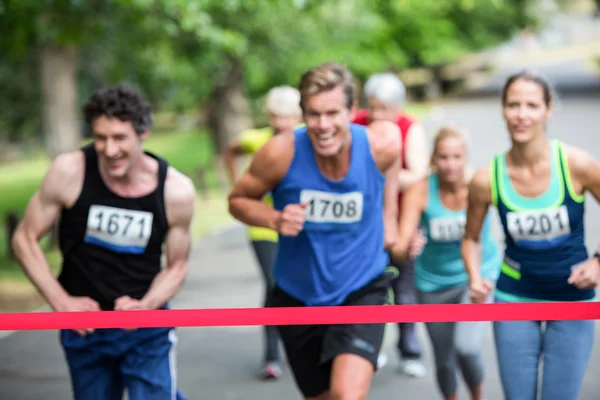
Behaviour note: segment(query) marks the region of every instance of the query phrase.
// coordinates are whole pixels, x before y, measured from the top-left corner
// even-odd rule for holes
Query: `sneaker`
[[[378,355],[377,364],[377,369],[379,370],[386,366],[388,362],[388,358],[386,354],[385,353],[381,353]]]
[[[400,363],[399,372],[407,375],[412,377],[419,378],[424,377],[426,373],[426,369],[422,362],[418,360],[405,360]]]
[[[261,379],[266,380],[275,380],[281,377],[282,374],[282,370],[278,362],[267,362],[261,369],[260,376],[261,374]]]

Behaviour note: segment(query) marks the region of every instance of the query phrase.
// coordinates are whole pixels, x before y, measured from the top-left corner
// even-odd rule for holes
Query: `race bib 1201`
[[[342,194],[311,190],[302,190],[300,194],[300,203],[307,203],[305,221],[317,223],[353,223],[362,220],[364,198],[362,192],[351,192]]]
[[[124,209],[100,205],[92,205],[89,210],[86,233],[84,241],[87,243],[106,248],[118,253],[139,254],[144,253],[152,232],[153,214],[149,212]]]
[[[433,241],[444,242],[453,242],[460,241],[464,233],[464,229],[466,221],[466,217],[463,215],[456,216],[433,218],[429,220],[429,235]]]
[[[507,229],[514,241],[550,241],[570,234],[570,222],[567,208],[564,206],[542,210],[525,210],[506,213],[507,222]]]

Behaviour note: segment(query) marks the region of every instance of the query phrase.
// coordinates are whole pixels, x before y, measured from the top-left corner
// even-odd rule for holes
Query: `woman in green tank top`
[[[470,185],[466,227],[462,247],[463,259],[469,275],[470,295],[473,302],[482,302],[489,295],[492,285],[481,276],[478,247],[484,216],[492,203],[497,207],[504,232],[506,244],[501,272],[496,287],[495,302],[594,301],[594,288],[598,285],[600,274],[599,247],[593,257],[588,256],[584,241],[584,193],[589,192],[600,202],[600,164],[587,152],[546,138],[546,124],[552,113],[552,94],[548,83],[542,78],[526,71],[510,76],[505,85],[502,97],[503,112],[512,144],[510,149],[494,158],[493,162],[477,171]],[[498,365],[505,398],[512,400],[537,400],[539,377],[541,372],[541,398],[545,400],[575,400],[579,398],[594,339],[594,321],[498,321],[493,324]]]
[[[431,159],[432,174],[406,190],[400,216],[398,242],[392,254],[393,259],[405,259],[411,256],[410,243],[420,224],[427,242],[415,262],[415,281],[418,304],[456,304],[469,302],[468,279],[461,257],[460,248],[466,214],[468,190],[468,181],[471,175],[467,154],[466,138],[461,128],[449,123],[439,129],[434,139],[434,147]],[[480,352],[487,325],[485,322],[425,323],[434,350],[438,388],[445,400],[457,400],[457,372],[459,368],[473,400],[482,399],[483,364]],[[498,247],[490,233],[488,223],[483,233],[483,270],[486,277],[494,282],[499,272],[500,260]]]

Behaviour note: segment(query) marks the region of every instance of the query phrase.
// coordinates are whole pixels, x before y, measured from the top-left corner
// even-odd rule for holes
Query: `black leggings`
[[[263,303],[265,307],[269,304],[275,284],[273,276],[273,269],[278,243],[269,241],[252,241],[251,243],[256,257],[260,266],[265,287],[264,301]],[[264,326],[265,349],[264,362],[279,361],[280,357],[279,352],[279,338],[276,326]]]

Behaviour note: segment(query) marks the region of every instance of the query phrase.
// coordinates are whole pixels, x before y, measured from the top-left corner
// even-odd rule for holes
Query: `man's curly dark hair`
[[[95,91],[83,108],[86,123],[91,127],[93,121],[103,115],[110,118],[117,118],[123,121],[128,121],[132,123],[134,129],[138,135],[143,133],[151,129],[153,124],[151,105],[147,102],[137,89],[129,85],[122,83],[115,85],[104,87]]]

